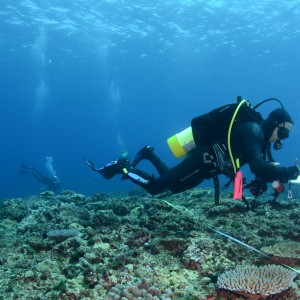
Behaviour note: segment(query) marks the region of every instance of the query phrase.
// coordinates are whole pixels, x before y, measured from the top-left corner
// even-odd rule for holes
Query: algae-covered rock
[[[42,272],[59,273],[60,271],[59,266],[59,262],[51,260],[52,259],[46,259],[37,264],[36,269],[38,272]]]
[[[22,222],[20,221],[27,215],[28,211],[28,207],[26,203],[26,202],[21,199],[14,199],[10,200],[6,200],[1,203],[0,208],[0,220],[7,219],[14,220],[18,222]]]
[[[6,229],[10,229],[16,226],[18,223],[17,221],[9,219],[3,219],[0,223],[0,228]]]
[[[40,195],[41,198],[53,198],[57,195],[52,191],[43,191],[45,192],[41,192]]]
[[[131,300],[137,299],[154,300],[161,300],[159,299],[167,300],[171,300],[172,293],[171,290],[161,291],[158,287],[150,286],[149,279],[143,278],[138,282],[134,284],[123,285],[119,284],[110,289],[108,293],[104,298],[106,300],[122,299]]]
[[[87,197],[83,195],[75,192],[71,190],[64,190],[61,194],[57,196],[57,200],[58,199],[63,202],[83,202],[86,198]]]

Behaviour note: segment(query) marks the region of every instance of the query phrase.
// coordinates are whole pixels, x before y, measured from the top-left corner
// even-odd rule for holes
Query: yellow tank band
[[[122,169],[124,175],[128,174],[128,170],[125,168]]]
[[[173,154],[176,158],[180,158],[187,154],[182,147],[179,142],[176,135],[174,135],[167,140],[167,141],[170,148]]]

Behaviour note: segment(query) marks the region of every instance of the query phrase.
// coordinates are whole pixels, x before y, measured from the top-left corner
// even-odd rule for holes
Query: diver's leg
[[[32,173],[32,170],[34,168],[23,163],[20,165],[20,171],[19,173],[23,175],[26,174]]]
[[[42,183],[47,184],[48,184],[49,180],[49,178],[48,177],[44,175],[35,168],[32,168],[31,170],[31,174],[33,175],[35,179]]]
[[[205,157],[209,154],[207,148],[203,148],[199,149],[196,149],[189,154],[183,161],[174,167],[166,170],[160,177],[156,178],[140,170],[133,167],[128,159],[122,157],[117,160],[110,163],[103,167],[98,169],[91,161],[86,160],[86,163],[95,171],[99,172],[104,178],[109,179],[117,174],[121,174],[123,179],[128,179],[141,187],[153,195],[155,195],[169,190],[173,193],[179,193],[197,186],[199,184],[205,179],[211,178],[211,160],[207,164]]]
[[[127,176],[123,176],[127,179],[129,179],[142,187],[147,190],[150,194],[155,195],[169,190],[173,193],[179,193],[197,186],[205,179],[210,177],[210,166],[203,162],[203,156],[205,152],[205,149],[200,149],[199,151],[195,151],[189,155],[180,163],[174,167],[167,170],[161,176],[157,178],[147,175],[143,172],[132,167],[128,169],[129,172]],[[142,179],[146,179],[148,182],[142,182]]]
[[[161,187],[166,186],[173,193],[179,193],[195,187],[205,180],[211,178],[212,165],[210,162],[206,164],[204,157],[209,154],[208,152],[208,148],[204,147],[206,148],[196,149],[185,158],[184,160],[174,167],[165,172],[165,173],[156,179],[156,185]]]
[[[142,171],[131,166],[129,160],[123,157],[122,157],[117,160],[113,161],[101,168],[97,168],[93,162],[86,159],[86,163],[92,168],[92,170],[96,171],[102,175],[105,179],[109,179],[113,177],[118,174],[123,175],[121,179],[128,179],[141,187],[151,194],[157,194],[161,192],[160,186],[156,185],[156,181],[154,177]]]
[[[210,166],[204,162],[203,158],[205,153],[205,149],[200,149],[194,151],[189,155],[180,163],[176,166],[165,171],[160,177],[156,178],[140,170],[133,167],[128,159],[122,157],[117,160],[112,162],[101,168],[97,169],[93,163],[87,160],[86,161],[89,166],[94,170],[100,173],[104,178],[109,179],[117,174],[121,174],[123,179],[128,179],[141,187],[153,195],[155,195],[163,192],[169,190],[174,193],[178,193],[194,187],[201,183],[205,179],[210,178]]]
[[[146,145],[136,154],[135,158],[132,163],[131,166],[134,167],[142,160],[146,159],[150,161],[156,169],[160,175],[164,174],[169,168],[154,152],[154,148],[148,145]]]
[[[23,171],[28,171],[32,169],[32,167],[27,165],[23,163],[20,165],[21,169],[25,170]]]
[[[148,158],[148,159],[153,165],[156,169],[160,176],[161,175],[165,173],[165,172],[169,170],[169,168],[154,152],[151,157]]]
[[[157,185],[156,179],[155,177],[150,175],[145,172],[130,166],[129,167],[123,170],[123,174],[122,179],[128,179],[132,182],[136,184],[144,189],[149,193],[152,195],[155,195],[163,192],[167,190],[167,187],[163,186],[162,188],[158,183]]]
[[[130,161],[127,159],[123,157],[122,157],[117,160],[113,161],[102,167],[98,168],[97,169],[95,165],[93,162],[86,159],[85,160],[88,166],[89,165],[92,169],[93,171],[97,171],[99,173],[106,179],[110,179],[116,175],[119,174],[123,174],[124,176],[124,170],[129,167],[130,167]]]
[[[43,182],[43,176],[38,170],[33,167],[23,164],[21,164],[21,169],[20,174],[32,174],[35,179],[41,182]]]

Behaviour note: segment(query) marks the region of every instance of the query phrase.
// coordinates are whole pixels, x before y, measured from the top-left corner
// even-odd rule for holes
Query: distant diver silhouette
[[[25,164],[21,164],[20,166],[21,168],[20,173],[21,175],[32,174],[35,179],[40,182],[47,186],[48,191],[52,191],[57,194],[61,193],[62,189],[61,184],[59,180],[56,175],[50,177],[43,174],[40,171],[33,167]]]

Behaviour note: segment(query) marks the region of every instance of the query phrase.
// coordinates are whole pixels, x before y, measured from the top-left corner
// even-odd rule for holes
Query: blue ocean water
[[[44,191],[42,186],[31,177],[19,175],[20,163],[26,163],[46,172],[46,157],[53,157],[53,167],[64,188],[88,195],[101,191],[126,191],[134,186],[117,178],[107,182],[87,167],[83,160],[86,156],[100,166],[128,151],[131,157],[144,145],[149,143],[155,147],[157,153],[171,166],[178,162],[168,149],[166,138],[190,125],[192,118],[218,106],[235,101],[237,94],[247,98],[253,104],[270,97],[279,98],[291,114],[295,122],[291,138],[285,142],[285,147],[274,156],[284,165],[291,165],[299,154],[300,122],[299,80],[300,60],[300,1],[266,0],[257,1],[185,0],[148,1],[140,0],[63,0],[2,0],[0,6],[0,25],[1,145],[0,160],[1,166],[0,199],[11,197],[24,197]],[[261,110],[264,116],[279,104],[271,103],[263,106]]]

